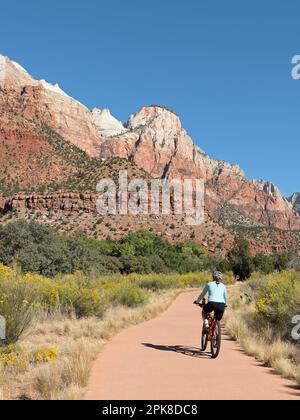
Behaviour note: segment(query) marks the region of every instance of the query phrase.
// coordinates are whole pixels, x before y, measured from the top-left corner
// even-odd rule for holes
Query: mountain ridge
[[[300,192],[295,192],[292,196],[288,198],[288,201],[291,205],[295,212],[297,212],[300,216]]]
[[[84,161],[92,160],[96,166],[107,163],[116,158],[133,165],[132,174],[140,172],[137,168],[142,168],[149,177],[170,179],[203,178],[206,185],[206,205],[207,217],[216,224],[232,227],[241,226],[252,228],[280,229],[287,232],[300,231],[300,218],[291,204],[272,183],[263,181],[253,181],[246,179],[245,173],[239,166],[210,158],[201,148],[196,145],[183,127],[179,118],[175,112],[163,106],[156,105],[146,106],[136,113],[130,116],[125,126],[110,114],[109,110],[96,108],[91,111],[87,107],[63,92],[58,85],[51,85],[44,81],[35,81],[21,66],[0,55],[0,162],[4,168],[1,182],[19,186],[15,192],[42,188],[47,190],[47,185],[68,186],[75,188],[77,176],[85,178],[92,177]],[[42,127],[48,127],[60,145],[65,144],[77,148],[85,153],[79,166],[68,160],[68,152],[58,153],[53,144]],[[92,187],[93,183],[83,181],[81,188]],[[104,172],[96,170],[99,175]],[[68,179],[76,180],[68,183]]]

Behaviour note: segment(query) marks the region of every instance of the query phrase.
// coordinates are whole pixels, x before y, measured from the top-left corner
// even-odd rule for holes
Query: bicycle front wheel
[[[211,350],[212,358],[215,359],[219,356],[221,348],[222,334],[221,324],[219,321],[215,321],[214,328],[213,326],[213,331],[211,343]]]

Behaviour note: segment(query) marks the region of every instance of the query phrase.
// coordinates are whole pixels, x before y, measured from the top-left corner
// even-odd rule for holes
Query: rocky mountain
[[[95,108],[92,112],[93,121],[96,126],[98,130],[99,137],[105,139],[118,136],[118,135],[125,134],[128,130],[124,127],[122,123],[112,116],[109,109],[104,109],[100,110]]]
[[[144,168],[151,176],[161,178],[203,178],[206,182],[206,205],[210,213],[220,221],[233,225],[239,224],[268,226],[283,229],[300,229],[300,219],[291,209],[289,204],[275,188],[271,189],[271,182],[268,188],[257,182],[248,181],[240,167],[223,161],[218,161],[211,158],[195,145],[181,125],[179,117],[172,111],[163,107],[156,106],[145,107],[139,112],[129,118],[128,125],[129,130],[126,134],[112,138],[103,142],[100,148],[100,154],[106,158],[117,155],[134,162],[139,166]]]
[[[283,198],[280,192],[272,183],[247,180],[243,171],[239,166],[212,159],[194,143],[182,126],[180,119],[175,112],[165,107],[154,105],[144,107],[137,113],[129,117],[128,122],[124,125],[111,115],[109,109],[89,109],[68,95],[57,85],[53,85],[43,80],[37,81],[18,64],[0,55],[0,162],[2,170],[0,189],[3,195],[13,194],[19,191],[45,191],[94,192],[97,181],[103,173],[110,174],[111,160],[120,159],[120,168],[126,164],[132,175],[159,178],[204,178],[206,185],[206,216],[214,230],[219,226],[224,226],[229,238],[229,230],[240,228],[247,229],[248,233],[256,229],[267,229],[270,237],[272,229],[282,230],[284,236],[300,230],[300,218],[289,202]],[[269,248],[276,247],[276,242],[257,238],[254,242],[272,243]],[[119,165],[114,161],[114,172]]]
[[[271,182],[262,180],[253,180],[253,184],[259,189],[262,191],[263,191],[269,196],[273,197],[273,199],[278,200],[280,200],[284,198],[280,190],[276,185]]]
[[[294,193],[288,200],[294,210],[299,214],[300,214],[300,193],[298,192],[296,193]]]

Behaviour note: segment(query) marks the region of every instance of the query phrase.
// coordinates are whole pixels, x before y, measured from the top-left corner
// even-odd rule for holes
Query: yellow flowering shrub
[[[157,291],[170,289],[193,288],[202,288],[207,282],[211,281],[211,274],[207,272],[181,274],[151,274],[145,275],[131,274],[125,277],[119,274],[98,277],[93,275],[87,276],[80,272],[66,275],[59,275],[52,279],[38,274],[30,273],[24,275],[0,263],[0,314],[6,318],[7,336],[6,344],[14,343],[27,328],[34,317],[39,315],[59,313],[67,316],[75,314],[78,318],[92,316],[102,317],[109,306],[120,305],[134,307],[145,304],[149,298],[149,291]],[[226,278],[228,283],[234,282],[233,277],[229,272]]]
[[[14,345],[10,345],[6,346],[0,347],[0,361],[3,365],[5,368],[10,369],[21,371],[26,370],[26,369],[28,365],[29,361],[27,356],[21,349]]]
[[[53,347],[49,348],[43,348],[35,350],[28,354],[19,347],[14,344],[0,347],[0,363],[2,363],[5,368],[10,369],[21,371],[26,369],[30,363],[45,363],[49,362],[54,361],[58,358],[58,353],[57,349]]]
[[[56,348],[52,347],[50,348],[42,348],[34,351],[30,356],[30,362],[35,363],[44,363],[54,361],[58,358],[58,352]]]
[[[211,279],[208,273],[203,272],[201,273],[192,273],[180,275],[181,274],[164,274],[166,275],[154,274],[144,275],[132,274],[124,278],[124,281],[132,282],[142,288],[153,291],[172,289],[188,288],[201,287]]]
[[[283,336],[288,330],[292,319],[300,307],[300,274],[293,270],[288,270],[283,272],[265,276],[264,282],[259,283],[262,285],[257,294],[256,299],[256,313],[257,319],[262,326],[266,326],[270,325],[275,326],[277,330],[282,332]]]
[[[77,295],[77,299],[73,301],[73,306],[77,317],[82,317],[95,316],[102,317],[109,305],[108,296],[102,291],[90,289],[81,289]]]
[[[14,272],[8,277],[0,277],[0,314],[5,318],[6,324],[6,343],[12,343],[16,342],[22,333],[27,329],[36,313],[38,303],[40,298],[38,290],[30,285],[24,277]]]
[[[224,275],[224,284],[228,285],[232,285],[236,283],[236,278],[233,273],[233,272],[229,271],[231,272],[226,272]]]
[[[24,280],[29,284],[32,289],[36,291],[39,296],[40,300],[46,307],[50,308],[55,306],[58,304],[60,293],[59,286],[52,280],[37,274],[27,273],[29,274],[24,275]]]
[[[4,278],[8,278],[14,276],[16,274],[14,270],[6,266],[4,266],[1,262],[0,264],[0,281]]]

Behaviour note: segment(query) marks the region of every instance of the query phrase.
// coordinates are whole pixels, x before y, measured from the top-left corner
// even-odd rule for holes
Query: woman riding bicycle
[[[209,329],[209,322],[207,318],[207,315],[213,312],[215,313],[215,317],[217,321],[221,321],[224,315],[225,309],[227,305],[227,291],[225,286],[222,282],[223,278],[223,274],[220,272],[213,272],[213,282],[208,283],[198,298],[194,303],[199,305],[208,293],[208,303],[203,306],[204,331]]]

